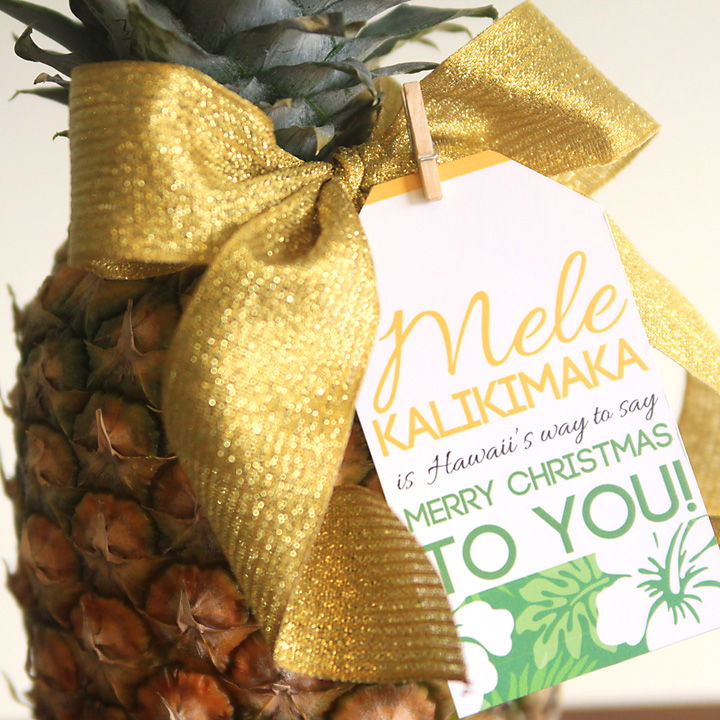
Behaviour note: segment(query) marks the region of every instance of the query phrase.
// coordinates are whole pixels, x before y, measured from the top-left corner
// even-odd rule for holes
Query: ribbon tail
[[[647,335],[653,347],[678,363],[690,373],[713,389],[716,393],[720,393],[720,341],[708,324],[679,290],[646,262],[615,223],[610,220],[610,225]]]
[[[379,495],[363,487],[336,487],[311,557],[303,572],[287,610],[275,650],[275,661],[291,671],[337,680],[369,683],[435,679],[440,680],[464,680],[464,667],[450,608],[443,587],[421,548]]]
[[[684,403],[679,425],[687,451],[707,509],[715,529],[716,536],[720,542],[720,487],[717,482],[720,475],[720,396],[707,385],[688,374]]]
[[[679,426],[683,441],[717,537],[720,541],[720,435],[720,341],[700,314],[679,291],[659,273],[649,266],[618,227],[610,220],[610,225],[648,337],[654,347],[681,365],[688,373],[684,401]]]
[[[465,669],[451,610],[443,586],[424,551],[379,495],[361,487],[336,487],[316,543],[299,579],[286,611],[274,651],[275,663],[293,672],[340,681],[379,683],[415,680],[465,680]],[[349,195],[362,183],[363,166],[356,152],[347,149],[336,154],[336,179]]]

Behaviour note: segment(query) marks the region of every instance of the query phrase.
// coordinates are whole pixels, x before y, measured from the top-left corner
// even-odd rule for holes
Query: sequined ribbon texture
[[[359,682],[462,678],[463,668],[449,608],[440,584],[420,547],[377,497],[363,488],[333,488],[353,418],[354,401],[374,336],[377,314],[373,268],[357,211],[370,186],[415,171],[403,116],[385,116],[364,146],[341,150],[331,162],[303,162],[276,147],[271,121],[259,110],[192,68],[129,62],[80,67],[73,75],[71,96],[72,216],[70,231],[71,261],[116,278],[149,277],[195,263],[208,266],[173,341],[164,376],[162,408],[169,440],[191,479],[204,510],[282,666],[318,677]],[[649,116],[605,79],[537,9],[525,2],[440,65],[422,82],[431,130],[442,163],[491,148],[583,192],[591,193],[621,169],[659,128]],[[720,390],[720,344],[690,305],[644,262],[618,230],[614,232],[651,342],[697,376],[700,396]],[[699,441],[696,455],[716,452]]]

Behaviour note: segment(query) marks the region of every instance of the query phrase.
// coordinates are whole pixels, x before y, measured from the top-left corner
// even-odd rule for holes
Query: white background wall
[[[720,71],[720,4],[713,0],[583,0],[535,0],[536,4],[623,90],[647,109],[665,126],[659,137],[598,197],[648,260],[680,286],[720,334],[720,290],[717,283],[720,266],[720,145],[718,138]],[[66,109],[44,100],[22,96],[10,104],[0,104],[0,288],[9,282],[21,304],[29,300],[49,269],[53,250],[63,241],[68,220],[68,180],[67,141],[51,139],[54,132],[66,129]],[[720,702],[720,631],[566,683],[566,704],[573,706],[651,703]],[[0,669],[20,691],[28,687],[24,675],[24,636],[20,616],[8,594],[0,592]],[[20,25],[0,17],[0,102],[21,87],[27,87],[42,68],[17,60],[12,54],[11,32],[20,32]],[[10,301],[0,289],[0,389],[5,396],[13,384],[16,358],[11,329]],[[0,498],[0,554],[13,568],[16,554],[9,503]],[[28,717],[30,712],[16,705],[0,679],[0,719]],[[10,474],[14,459],[10,422],[0,419],[0,445],[4,466]],[[682,374],[667,362],[663,366],[671,399],[677,407],[682,390]],[[473,2],[425,0],[424,5],[473,6]],[[452,35],[432,59],[443,58],[458,40]],[[518,3],[514,0],[497,0],[496,5],[502,14]],[[65,11],[66,1],[48,0],[47,5]],[[470,24],[476,33],[485,26],[479,21]]]

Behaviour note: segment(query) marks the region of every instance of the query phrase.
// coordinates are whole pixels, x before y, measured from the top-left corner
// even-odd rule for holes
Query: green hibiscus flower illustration
[[[646,542],[629,543],[623,550],[597,554],[597,562],[604,570],[621,576],[597,597],[599,615],[597,631],[602,641],[609,644],[627,643],[633,647],[645,639],[651,651],[720,626],[720,551],[708,518],[702,516],[680,524],[667,523],[648,536]]]

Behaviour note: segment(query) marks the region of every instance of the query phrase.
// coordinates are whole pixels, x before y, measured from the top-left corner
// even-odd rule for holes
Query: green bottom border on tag
[[[708,517],[703,516],[668,525],[662,533],[653,533],[654,550],[633,574],[609,574],[599,567],[595,554],[585,556],[489,590],[468,596],[456,611],[456,620],[475,603],[485,603],[476,610],[485,618],[484,628],[504,627],[485,638],[474,637],[471,628],[459,627],[460,641],[476,645],[475,651],[484,653],[497,672],[497,685],[485,695],[481,710],[502,704],[592,671],[633,658],[681,639],[700,634],[720,624],[720,553]],[[641,622],[635,625],[616,620],[624,611],[624,599],[636,609],[641,608]],[[614,638],[627,636],[628,641],[613,645],[603,643],[598,632],[599,620]],[[657,624],[674,624],[678,632],[659,645]],[[607,589],[606,601],[598,608],[598,596]],[[487,621],[494,613],[499,622]],[[502,647],[511,640],[511,651]]]

